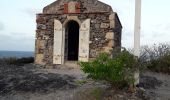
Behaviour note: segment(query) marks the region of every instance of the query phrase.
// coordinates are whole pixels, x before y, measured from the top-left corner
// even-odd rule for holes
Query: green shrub
[[[135,67],[137,63],[134,56],[127,51],[125,50],[124,50],[120,53],[116,54],[116,56],[112,58],[106,53],[101,53],[95,60],[88,62],[80,62],[80,65],[83,71],[88,74],[88,78],[89,77],[96,80],[105,80],[109,82],[114,86],[119,87],[123,87],[132,84],[134,81],[134,75]]]
[[[152,60],[150,61],[147,67],[149,70],[157,72],[169,73],[170,75],[170,55],[166,55],[166,56],[158,58],[159,59]]]

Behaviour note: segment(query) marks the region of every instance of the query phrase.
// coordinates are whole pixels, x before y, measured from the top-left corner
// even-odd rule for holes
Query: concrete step
[[[79,66],[77,61],[67,61],[63,64],[65,65],[56,65],[58,66],[54,68],[61,69],[80,69],[80,66]]]

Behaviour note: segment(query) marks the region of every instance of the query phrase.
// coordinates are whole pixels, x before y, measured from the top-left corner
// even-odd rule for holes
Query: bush
[[[109,54],[105,53],[101,53],[95,60],[88,62],[80,62],[80,65],[83,71],[88,74],[88,78],[89,77],[96,80],[105,80],[111,83],[113,86],[121,88],[122,87],[127,86],[134,83],[134,74],[133,74],[136,68],[137,61],[136,61],[134,56],[127,51],[125,50],[121,51],[123,52],[117,54],[114,58],[109,57]]]
[[[170,45],[168,44],[158,44],[160,45],[155,45],[151,47],[146,46],[142,48],[141,56],[140,58],[140,62],[144,64],[143,65],[142,67],[145,67],[152,71],[157,72],[169,73],[170,75]]]

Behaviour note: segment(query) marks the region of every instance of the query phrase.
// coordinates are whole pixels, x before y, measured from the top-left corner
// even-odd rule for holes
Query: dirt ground
[[[150,72],[145,72],[145,74],[144,72],[142,76],[141,74],[141,83],[144,83],[140,85],[145,89],[146,92],[145,93],[146,97],[149,97],[150,99],[151,100],[170,100],[170,75],[158,73]]]
[[[88,79],[86,79],[86,75],[79,69],[64,68],[60,69],[43,69],[32,64],[29,64],[24,66],[6,65],[0,65],[0,100],[170,100],[170,79],[169,81],[170,76],[168,75],[161,74],[149,72],[146,72],[141,75],[141,83],[139,84],[140,90],[140,92],[134,93],[129,93],[125,90],[119,90],[111,89],[109,84],[103,81],[101,82],[96,82],[92,80]]]

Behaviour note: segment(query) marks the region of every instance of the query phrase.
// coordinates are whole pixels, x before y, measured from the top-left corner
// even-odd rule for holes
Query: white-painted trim
[[[63,30],[62,23],[58,20],[54,19],[54,36],[53,51],[53,64],[62,64],[62,57],[63,59],[62,51],[62,47],[63,43],[62,39],[63,37],[63,33],[62,28]]]
[[[67,25],[70,21],[74,21],[78,23],[79,24],[79,28],[80,30],[81,22],[78,18],[77,16],[67,16],[67,19],[64,21],[63,26],[63,51],[62,49],[63,57],[63,63],[62,64],[66,63],[65,62],[65,41],[66,29]],[[80,35],[80,31],[79,29],[79,33]]]
[[[86,19],[81,25],[80,29],[79,38],[79,61],[88,62],[89,60],[89,56],[90,50],[89,46],[90,38],[90,19]]]
[[[63,31],[62,42],[62,66],[65,62],[65,27],[63,25],[62,33]]]

